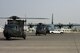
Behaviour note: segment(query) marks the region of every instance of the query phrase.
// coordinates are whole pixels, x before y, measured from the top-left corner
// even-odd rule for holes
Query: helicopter
[[[38,23],[36,29],[36,36],[42,34],[47,35],[45,34],[49,33],[49,29],[48,25],[42,23]]]
[[[10,19],[7,20],[7,24],[5,24],[3,33],[5,38],[8,40],[12,37],[23,37],[21,38],[26,39],[26,33],[24,31],[24,22],[25,24],[26,20],[20,20],[20,18],[16,16],[12,16],[8,18]]]

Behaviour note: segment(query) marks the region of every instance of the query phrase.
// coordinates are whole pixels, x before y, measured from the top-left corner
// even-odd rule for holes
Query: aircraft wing
[[[80,24],[62,24],[62,26],[80,26]],[[59,24],[54,24],[55,26],[59,26]]]

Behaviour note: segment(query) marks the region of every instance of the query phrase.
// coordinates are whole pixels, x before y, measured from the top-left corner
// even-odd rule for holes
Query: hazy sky
[[[70,23],[68,22],[75,23],[80,23],[80,0],[0,0],[0,17],[7,17],[15,15],[21,17],[26,17],[24,16],[29,17],[39,17],[46,18],[50,18],[50,19],[44,20],[43,20],[44,21],[42,22],[51,23],[50,20],[52,15],[53,12],[54,16],[54,23],[60,23],[58,22],[63,23]],[[27,21],[30,22],[40,22],[41,20],[35,20],[37,21],[33,20],[28,21],[30,20]]]

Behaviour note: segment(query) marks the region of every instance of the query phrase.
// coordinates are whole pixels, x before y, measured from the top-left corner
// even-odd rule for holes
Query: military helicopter
[[[8,40],[12,37],[23,37],[21,38],[26,39],[26,33],[24,31],[24,24],[26,21],[27,20],[22,20],[18,17],[16,16],[12,16],[7,20],[7,24],[5,24],[4,31],[3,30],[4,37]]]
[[[49,31],[48,26],[47,25],[42,23],[38,23],[36,29],[36,35],[44,34],[45,36]]]

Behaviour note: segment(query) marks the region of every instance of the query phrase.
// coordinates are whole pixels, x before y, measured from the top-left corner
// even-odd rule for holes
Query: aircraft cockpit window
[[[45,30],[46,28],[46,26],[44,25],[38,25],[37,28],[37,30]]]
[[[17,26],[13,25],[6,25],[5,28],[15,30],[17,30]]]

